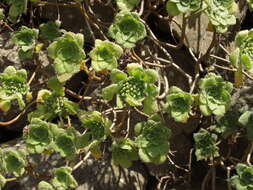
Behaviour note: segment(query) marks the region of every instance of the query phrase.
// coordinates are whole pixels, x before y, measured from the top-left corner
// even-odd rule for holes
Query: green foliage
[[[151,162],[156,164],[160,164],[166,160],[166,156],[169,151],[169,145],[168,140],[171,134],[171,132],[169,128],[168,128],[158,121],[149,120],[146,122],[141,122],[136,124],[135,129],[135,133],[137,136],[136,141],[135,139],[136,144],[139,149],[138,154],[142,161],[147,162]]]
[[[45,181],[41,181],[38,185],[38,190],[54,190],[53,186],[49,183]]]
[[[226,32],[228,28],[229,25],[234,25],[236,22],[236,18],[234,14],[237,10],[237,4],[233,1],[235,0],[203,0],[205,1],[197,0],[168,0],[166,4],[166,9],[169,15],[172,16],[176,16],[182,13],[185,13],[199,10],[204,12],[208,17],[212,26],[214,27],[217,32],[222,33]]]
[[[112,156],[113,162],[115,165],[119,165],[125,168],[129,168],[132,164],[132,160],[133,161],[138,159],[138,153],[136,149],[134,147],[134,142],[133,142],[129,139],[124,139],[118,142],[114,141],[112,145]]]
[[[54,176],[53,180],[52,178],[52,183],[54,187],[58,190],[67,190],[69,188],[76,188],[78,185],[76,181],[72,175],[71,176],[72,169],[69,167],[61,167],[53,170]]]
[[[91,111],[93,112],[85,112],[83,113],[79,116],[80,120],[85,128],[89,130],[85,133],[91,137],[89,137],[91,142],[96,140],[97,141],[103,141],[109,133],[109,129],[111,125],[111,121],[107,118],[103,117],[101,113],[96,111]]]
[[[217,135],[209,132],[205,129],[201,128],[197,133],[194,133],[195,149],[196,149],[195,154],[197,158],[197,160],[201,160],[211,158],[218,157],[219,155],[219,151],[218,153],[219,148],[217,146],[217,142],[216,142],[218,138]]]
[[[92,63],[92,68],[96,71],[111,70],[115,68],[117,68],[118,64],[117,61],[123,53],[123,49],[118,45],[109,41],[105,41],[97,40],[95,42],[95,46],[91,52],[89,54],[92,60],[91,65]]]
[[[112,84],[106,87],[102,90],[102,94],[103,98],[109,101],[112,100],[113,96],[117,94],[117,107],[123,107],[126,103],[131,106],[144,106],[144,110],[147,110],[148,114],[155,113],[157,110],[156,102],[155,98],[158,93],[158,90],[154,83],[158,80],[158,74],[156,70],[150,69],[143,69],[141,65],[137,64],[128,64],[127,68],[128,76],[123,72],[117,69],[112,70],[110,78],[116,84]],[[146,101],[152,101],[152,104],[144,103]]]
[[[0,8],[0,21],[4,19],[5,17],[4,13],[4,9]]]
[[[241,163],[239,163],[236,165],[236,169],[237,175],[234,175],[230,180],[231,184],[237,189],[235,190],[249,190],[253,189],[253,167],[251,165],[249,166],[246,165]]]
[[[54,66],[55,70],[58,75],[66,74],[70,74],[71,75],[79,71],[80,69],[80,62],[85,59],[85,53],[83,49],[84,42],[84,38],[82,34],[78,33],[76,34],[71,32],[67,32],[61,37],[57,38],[54,42],[50,44],[48,48],[47,47],[49,57],[51,57],[54,61]]]
[[[54,143],[52,146],[55,151],[60,153],[61,156],[71,160],[75,158],[77,153],[78,153],[77,144],[77,132],[75,129],[71,128],[65,129],[59,128],[55,131],[54,136],[55,138]]]
[[[118,9],[125,10],[131,11],[133,8],[139,4],[140,0],[116,0],[117,6],[120,8]]]
[[[205,9],[205,13],[206,13],[210,21],[210,22],[214,27],[218,33],[223,33],[227,31],[229,25],[233,25],[236,24],[236,18],[234,15],[235,11],[237,11],[237,4],[233,1],[235,0],[208,0],[210,1],[205,1],[207,8]]]
[[[4,187],[6,183],[6,180],[4,176],[0,174],[0,189]]]
[[[32,29],[25,26],[22,26],[19,31],[16,31],[12,33],[12,39],[15,44],[19,47],[18,52],[19,58],[22,60],[27,59],[31,59],[33,56],[35,50],[36,40],[38,39],[38,35],[39,31],[36,29]]]
[[[27,7],[27,0],[5,0],[10,6],[8,16],[8,20],[9,20],[14,23],[18,22],[17,21],[17,18],[24,13],[26,13]]]
[[[178,88],[179,87],[172,86],[169,91],[169,95],[167,97],[167,101],[165,107],[165,111],[178,122],[186,123],[189,117],[189,113],[191,110],[192,105],[194,100],[191,94],[185,92]]]
[[[22,109],[25,107],[25,103],[23,99],[23,95],[27,94],[29,90],[29,86],[26,84],[27,80],[27,74],[26,70],[23,69],[17,70],[12,66],[8,66],[3,72],[4,73],[0,73],[0,109],[3,111],[7,112],[11,107],[11,103],[13,100],[17,100],[20,109]]]
[[[116,40],[117,43],[125,47],[126,48],[131,48],[135,47],[136,42],[137,42],[145,38],[147,34],[146,32],[145,25],[141,22],[139,17],[138,14],[130,12],[124,11],[122,11],[116,15],[114,19],[114,23],[110,26],[109,31],[109,36]]]
[[[39,26],[40,32],[40,36],[43,40],[48,41],[52,41],[59,37],[60,37],[61,33],[60,27],[61,23],[60,21],[49,21],[48,23],[44,23]]]
[[[3,168],[5,172],[15,175],[17,177],[23,175],[25,171],[26,161],[26,152],[22,149],[17,150],[11,149],[5,149],[2,151],[0,151],[0,160]]]
[[[53,134],[54,128],[57,128],[57,126],[53,124],[48,123],[37,118],[32,118],[30,124],[24,129],[23,138],[25,139],[27,146],[28,150],[32,153],[42,153],[44,150],[49,148],[53,140]]]
[[[211,129],[217,133],[221,133],[224,138],[227,138],[229,136],[239,128],[239,124],[238,120],[240,115],[239,116],[239,112],[233,111],[229,111],[225,113],[225,115],[220,117],[216,117],[217,124],[211,127]]]
[[[250,10],[252,11],[253,9],[253,0],[247,0],[248,5]]]
[[[199,86],[200,86],[199,103],[200,109],[203,115],[207,116],[213,114],[219,116],[223,116],[229,107],[231,100],[231,93],[233,89],[233,87],[232,83],[223,80],[223,78],[213,73],[210,73],[205,76],[205,78],[201,79]]]
[[[253,29],[251,30],[244,30],[237,33],[235,40],[236,49],[231,53],[230,58],[231,64],[232,64],[239,69],[244,69],[248,71],[251,70],[253,62]]]
[[[171,16],[175,16],[181,13],[184,13],[197,10],[198,9],[200,9],[201,1],[202,0],[168,0],[166,4],[166,9],[169,15]]]
[[[64,94],[65,93],[61,94],[61,91],[54,91],[52,92],[48,90],[43,89],[38,92],[37,101],[37,106],[35,111],[31,112],[28,116],[29,120],[33,118],[37,118],[48,121],[52,121],[54,119],[58,117],[62,117],[65,118],[70,115],[75,115],[77,114],[79,109],[77,104],[69,100],[65,97],[64,98]]]
[[[218,141],[228,137],[226,144],[237,143],[238,135],[241,139],[243,130],[239,127],[243,126],[247,131],[248,140],[253,141],[253,109],[243,101],[243,109],[239,108],[237,104],[230,110],[233,85],[218,75],[210,73],[201,79],[201,73],[209,72],[211,68],[217,73],[223,68],[216,65],[208,65],[211,52],[219,52],[213,44],[220,40],[221,35],[216,33],[223,33],[236,22],[235,13],[237,6],[234,0],[179,0],[143,1],[139,7],[141,0],[117,0],[110,2],[96,1],[96,4],[79,0],[53,2],[36,0],[2,0],[0,11],[0,19],[1,31],[13,31],[12,40],[18,47],[18,54],[21,61],[21,67],[30,68],[36,67],[36,70],[29,73],[24,69],[18,70],[11,66],[7,67],[0,75],[0,110],[8,112],[13,104],[17,104],[22,111],[0,114],[0,125],[8,127],[28,116],[28,123],[23,131],[24,149],[17,150],[16,148],[0,149],[0,190],[7,181],[17,180],[23,176],[44,177],[48,181],[42,181],[37,185],[37,190],[60,190],[75,189],[78,185],[72,174],[72,168],[77,169],[90,155],[99,160],[107,149],[111,152],[112,163],[125,168],[131,167],[134,161],[139,159],[144,162],[158,164],[165,162],[170,149],[171,129],[167,126],[168,116],[172,117],[176,122],[186,123],[191,115],[194,123],[199,124],[200,131],[193,134],[191,129],[176,129],[175,137],[180,133],[185,132],[194,138],[195,154],[198,160],[212,160],[219,155]],[[196,62],[206,65],[200,72],[190,72],[173,61],[178,57],[171,59],[170,54],[178,49],[161,35],[165,32],[173,36],[173,32],[166,22],[174,22],[182,32],[180,41],[190,47],[191,39],[187,40],[187,27],[192,27],[189,18],[198,17],[203,13],[210,19],[208,29],[214,31],[214,40],[205,54],[196,57]],[[67,32],[61,28],[60,20],[39,24],[39,30],[22,26],[18,32],[14,29],[23,24],[38,26],[42,17],[37,17],[42,13],[39,7],[50,6],[56,9],[58,5],[73,7],[81,13],[85,27],[78,33]],[[230,56],[231,63],[237,68],[236,74],[246,75],[244,71],[252,71],[253,48],[252,43],[253,29],[241,31],[236,35],[234,52]],[[237,164],[237,175],[231,178],[231,183],[239,190],[253,189],[253,171],[251,165]],[[64,167],[51,165],[51,171],[39,171],[38,164],[30,163],[32,154],[39,154],[45,162],[56,159],[52,154],[59,156],[69,167]],[[178,71],[189,80],[190,93],[198,90],[195,84],[200,79],[199,87],[200,93],[196,95],[186,92],[175,86],[171,86],[167,94],[167,87],[182,82],[169,78],[177,75]],[[111,18],[103,18],[103,13],[95,15],[98,7],[108,7],[115,15],[113,23],[108,27]],[[56,74],[50,79],[52,66],[44,62],[44,53],[54,61],[52,65]],[[216,160],[221,160],[226,168],[234,168],[227,156],[223,156]],[[183,23],[177,23],[172,17],[182,14]],[[169,170],[177,177],[177,168],[188,172],[175,164],[176,170]],[[90,59],[85,60],[86,52],[94,45],[89,54]],[[108,41],[105,34],[108,30],[108,36],[116,42]],[[31,90],[37,96],[35,106]],[[25,12],[31,13],[25,18],[20,17]],[[251,10],[253,1],[247,0]],[[164,80],[159,80],[160,74],[165,75]],[[199,30],[197,35],[202,36],[204,31]],[[61,20],[69,16],[61,14]],[[25,102],[31,102],[25,109]],[[238,91],[240,97],[245,92]],[[28,85],[27,75],[31,76]],[[87,41],[84,45],[84,34]],[[222,36],[226,39],[230,34]],[[247,149],[243,155],[249,154]],[[148,121],[142,121],[145,116]],[[211,58],[219,59],[216,55]],[[168,17],[164,13],[166,8]],[[118,65],[119,58],[122,64]],[[220,163],[215,161],[215,166]],[[134,8],[137,12],[131,12]],[[239,86],[236,80],[235,86]],[[193,106],[199,106],[200,110]],[[27,1],[29,4],[27,12]],[[202,187],[206,185],[203,181]],[[153,22],[154,17],[157,22]]]
[[[247,129],[247,136],[249,140],[253,140],[253,129],[252,125],[253,119],[253,111],[247,111],[245,112],[239,117],[238,122]]]

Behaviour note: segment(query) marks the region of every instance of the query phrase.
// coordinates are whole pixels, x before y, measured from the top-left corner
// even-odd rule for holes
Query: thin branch
[[[32,106],[35,102],[34,100],[33,102],[32,102],[29,104],[28,105],[26,108],[15,117],[12,119],[8,121],[2,121],[4,122],[0,121],[0,126],[7,126],[12,124],[18,121],[20,118],[22,116],[26,113],[27,109]]]
[[[169,89],[169,85],[168,80],[166,76],[162,77],[164,78],[164,92],[156,98],[160,99],[163,99],[168,93]]]
[[[73,167],[73,171],[77,169],[86,161],[87,161],[91,154],[91,152],[88,152],[84,158]]]
[[[158,60],[169,64],[172,66],[178,71],[182,74],[188,79],[188,83],[191,84],[192,81],[192,77],[188,74],[182,69],[177,65],[174,63],[168,60],[158,57],[157,58]]]

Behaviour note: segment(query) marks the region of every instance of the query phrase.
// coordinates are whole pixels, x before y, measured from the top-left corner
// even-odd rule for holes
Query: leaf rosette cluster
[[[27,73],[25,69],[16,70],[13,66],[9,66],[2,72],[4,73],[0,73],[0,109],[6,112],[11,108],[11,103],[13,100],[17,100],[20,109],[22,109],[25,107],[25,103],[23,99],[23,95],[27,94],[29,90],[29,86],[27,84]]]
[[[126,10],[130,11],[136,7],[140,2],[140,0],[116,0],[117,6],[118,6],[120,10]]]
[[[77,34],[70,32],[66,32],[63,36],[58,38],[52,43],[51,43],[47,49],[49,57],[51,57],[54,61],[54,66],[55,70],[58,75],[67,74],[73,74],[79,71],[80,69],[80,62],[85,59],[86,55],[83,49],[84,42],[84,38],[82,34],[78,33]]]
[[[223,137],[223,138],[227,138],[228,137],[236,131],[240,126],[238,121],[240,114],[238,111],[234,111],[230,110],[231,111],[227,111],[224,116],[217,116],[216,119],[216,125],[214,125],[210,128],[216,133],[220,133]]]
[[[19,16],[23,14],[24,13],[26,13],[27,7],[27,0],[3,0],[6,1],[10,6],[8,14],[8,20],[14,23],[16,23]]]
[[[156,70],[150,69],[143,69],[141,65],[133,63],[134,64],[128,64],[127,68],[127,72],[129,76],[124,72],[117,69],[112,70],[110,78],[113,83],[102,90],[102,94],[103,98],[109,101],[113,99],[114,95],[117,94],[117,107],[123,107],[125,102],[126,103],[131,106],[144,106],[144,111],[148,113],[154,113],[157,109],[156,102],[155,98],[158,93],[157,87],[155,83],[158,79],[158,74]]]
[[[30,152],[33,153],[42,153],[43,151],[48,149],[53,141],[53,137],[54,133],[53,132],[57,127],[56,125],[49,123],[48,123],[37,118],[32,118],[32,119],[29,125],[24,128],[24,131],[23,136],[26,142],[27,147]]]
[[[88,135],[91,142],[94,141],[98,141],[100,142],[104,140],[109,133],[109,128],[111,125],[111,121],[107,118],[103,117],[101,113],[96,111],[91,111],[93,112],[88,112],[82,113],[79,117],[79,118],[82,123],[84,128],[88,129],[88,132],[87,130],[86,135]]]
[[[227,30],[229,25],[233,25],[236,24],[236,18],[234,14],[237,10],[237,4],[233,1],[235,0],[206,0],[205,3],[207,7],[205,10],[205,12],[207,15],[212,25],[216,30],[217,32],[221,33],[225,33]]]
[[[96,72],[107,70],[111,70],[115,68],[117,68],[118,64],[117,60],[120,58],[123,53],[123,49],[118,45],[112,42],[108,41],[102,41],[97,39],[96,41],[95,39],[95,46],[91,52],[89,53],[89,57],[90,55],[92,62],[91,60],[92,67]]]
[[[58,128],[54,133],[54,138],[55,136],[54,142],[52,146],[55,151],[61,153],[59,154],[63,157],[65,157],[70,160],[71,160],[75,158],[78,152],[77,140],[78,136],[77,132],[75,129],[71,128],[66,129]]]
[[[61,22],[59,21],[49,21],[49,22],[41,24],[39,27],[40,32],[40,36],[43,40],[48,41],[52,41],[61,36],[61,32],[62,33],[60,29]]]
[[[189,113],[191,110],[194,99],[191,94],[187,93],[183,91],[179,88],[174,86],[172,86],[169,91],[169,95],[166,97],[167,101],[165,106],[165,110],[169,115],[175,119],[175,121],[184,123],[187,122],[187,121],[189,117]]]
[[[12,33],[12,39],[15,44],[19,47],[18,51],[18,55],[21,60],[27,59],[31,59],[33,56],[35,50],[36,42],[36,41],[38,38],[39,31],[36,29],[32,29],[25,26],[22,26],[19,31],[16,31]]]
[[[233,175],[235,176],[231,177],[230,182],[237,190],[249,190],[253,189],[253,167],[252,165],[248,166],[244,164],[240,163],[239,162],[236,166],[236,169],[237,175]]]
[[[213,114],[219,116],[223,116],[229,107],[231,100],[231,93],[233,89],[233,84],[227,81],[224,81],[222,77],[217,75],[213,73],[210,73],[205,76],[205,78],[201,79],[200,83],[200,87],[199,102],[200,109],[203,115],[207,116]]]
[[[235,42],[236,49],[231,53],[230,58],[231,64],[232,64],[239,69],[244,69],[248,71],[250,71],[252,67],[253,61],[253,29],[249,30],[245,30],[241,31],[236,35]]]
[[[201,160],[211,158],[218,157],[219,155],[217,144],[216,142],[218,138],[216,134],[211,133],[205,129],[201,128],[197,133],[194,133],[195,149],[195,154],[197,158],[197,160]]]
[[[181,14],[179,13],[184,13],[194,11],[198,9],[200,9],[201,1],[202,0],[168,0],[166,4],[166,9],[169,15],[171,16],[175,16]]]
[[[10,149],[3,149],[5,150],[0,150],[0,160],[3,168],[5,172],[9,174],[13,174],[14,176],[18,177],[24,174],[25,171],[25,167],[27,163],[26,160],[26,152],[22,149],[18,150]]]
[[[64,92],[63,94],[59,94],[59,92],[53,91],[54,92],[44,89],[43,89],[38,92],[37,99],[37,106],[35,111],[31,112],[28,116],[29,120],[31,120],[31,118],[37,118],[48,121],[52,121],[54,119],[58,117],[62,117],[65,118],[70,115],[75,115],[77,114],[79,109],[77,104],[69,100],[65,97],[64,96]]]
[[[132,161],[137,160],[139,159],[137,149],[133,146],[135,146],[134,142],[133,142],[129,139],[124,139],[118,142],[114,141],[112,145],[112,156],[113,162],[115,165],[119,165],[123,167],[124,168],[128,168],[132,165]]]
[[[248,5],[250,10],[252,11],[253,9],[253,0],[247,0]]]
[[[71,173],[72,173],[72,168],[68,167],[61,167],[59,168],[55,168],[53,171],[54,177],[51,182],[54,187],[58,190],[66,190],[70,188],[75,188],[79,185],[78,184],[74,178]]]
[[[135,127],[135,133],[137,136],[135,142],[138,148],[139,148],[138,153],[141,160],[148,163],[150,162],[154,163],[159,164],[165,161],[166,160],[166,156],[169,151],[169,144],[168,140],[171,135],[171,130],[159,122],[157,121],[149,120],[146,122],[137,123]]]
[[[109,36],[113,38],[119,44],[126,48],[131,48],[135,47],[136,42],[137,42],[145,38],[147,34],[146,32],[145,25],[141,22],[139,17],[137,13],[128,12],[126,11],[122,11],[115,16],[113,24],[109,27]]]

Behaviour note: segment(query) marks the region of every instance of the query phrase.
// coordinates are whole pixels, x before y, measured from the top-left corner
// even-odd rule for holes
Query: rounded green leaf
[[[115,16],[113,24],[110,26],[108,34],[111,37],[116,40],[117,43],[122,45],[126,48],[133,48],[137,42],[145,38],[147,34],[146,32],[145,25],[141,22],[139,17],[137,13],[134,13],[126,11],[122,11]]]
[[[62,168],[58,168],[54,169],[53,174],[54,172],[54,178],[52,179],[52,183],[55,188],[58,189],[62,189],[75,188],[79,185],[78,184],[74,178],[71,174],[72,170],[70,167],[60,167]]]
[[[118,92],[119,88],[117,84],[112,84],[108,86],[104,88],[103,88],[102,92],[102,96],[105,100],[109,101],[113,99],[114,95]]]
[[[127,78],[127,74],[122,71],[118,69],[113,69],[111,72],[110,79],[113,83],[117,83],[123,80],[126,80]]]
[[[45,181],[41,181],[38,185],[38,190],[54,190],[53,186],[49,183]]]
[[[174,2],[168,1],[166,4],[166,9],[169,16],[176,16],[180,14],[181,13],[178,9],[177,4]]]

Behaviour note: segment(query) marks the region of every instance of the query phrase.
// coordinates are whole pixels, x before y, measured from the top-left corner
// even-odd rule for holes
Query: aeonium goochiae
[[[225,114],[229,107],[231,102],[231,93],[233,89],[233,84],[230,82],[224,80],[221,76],[217,75],[214,73],[210,73],[200,80],[199,85],[200,89],[199,98],[199,107],[201,111],[202,114],[206,116],[213,114],[217,116],[222,116]]]
[[[126,69],[126,73],[118,69],[113,69],[111,73],[110,78],[113,84],[110,85],[102,89],[102,96],[105,100],[110,101],[116,96],[116,103],[118,107],[122,108],[127,105],[132,106],[143,106],[143,111],[148,114],[151,114],[157,112],[157,106],[156,97],[158,93],[158,88],[155,83],[158,79],[158,72],[153,69],[144,69],[140,64],[132,63],[133,64],[128,64]]]
[[[176,16],[182,14],[187,15],[185,14],[190,14],[188,15],[184,18],[188,18],[192,15],[202,12],[206,14],[209,20],[209,28],[219,33],[224,33],[228,30],[228,26],[236,24],[236,18],[234,14],[238,11],[238,7],[234,0],[202,0],[204,1],[198,0],[168,0],[166,4],[166,9],[169,16]]]
[[[163,163],[167,158],[167,155],[170,149],[169,144],[169,139],[171,135],[171,130],[166,125],[161,122],[159,117],[155,119],[151,118],[144,122],[140,122],[135,125],[134,129],[136,137],[135,141],[136,145],[138,148],[138,154],[140,158],[143,162],[159,164]]]
[[[8,66],[8,67],[4,69],[3,73],[0,73],[0,110],[4,111],[5,112],[9,111],[14,100],[17,100],[18,105],[20,109],[24,109],[25,105],[25,102],[23,96],[28,94],[29,92],[30,87],[27,83],[27,71],[24,69],[17,70],[12,66]]]
[[[172,86],[169,90],[169,92],[166,98],[166,103],[164,107],[165,112],[169,114],[170,116],[174,118],[175,121],[179,122],[186,123],[188,119],[189,118],[193,103],[194,103],[194,97],[192,94],[185,92],[179,88],[175,86]]]
[[[147,35],[146,29],[144,24],[142,23],[138,14],[133,12],[125,11],[125,10],[120,12],[115,16],[114,21],[110,27],[109,28],[108,34],[111,38],[115,39],[116,43],[120,44],[121,45],[125,48],[131,48],[135,47],[136,43],[139,41],[144,39]]]
[[[230,58],[230,60],[231,64],[237,68],[237,70],[235,73],[235,82],[236,86],[240,86],[242,84],[243,80],[243,71],[252,72],[253,56],[253,29],[249,30],[243,30],[237,33],[236,37],[235,38],[235,50],[231,53]]]

